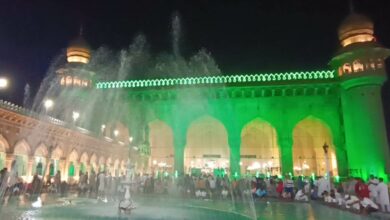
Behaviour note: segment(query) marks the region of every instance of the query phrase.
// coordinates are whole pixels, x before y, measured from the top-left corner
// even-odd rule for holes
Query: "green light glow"
[[[181,78],[161,79],[135,80],[122,81],[118,81],[96,82],[96,89],[109,89],[132,88],[155,87],[165,86],[188,85],[211,84],[230,84],[250,82],[265,82],[263,83],[272,82],[285,81],[308,80],[318,80],[331,79],[335,78],[335,70],[322,70],[320,71],[298,72],[275,73],[271,73],[247,75],[216,76],[192,77]]]

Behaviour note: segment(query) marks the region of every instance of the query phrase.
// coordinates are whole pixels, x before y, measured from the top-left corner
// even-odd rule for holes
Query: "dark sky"
[[[64,49],[70,40],[77,36],[80,23],[84,23],[85,37],[93,49],[103,45],[116,49],[127,47],[138,33],[144,33],[151,46],[151,50],[156,53],[171,50],[170,22],[172,15],[176,10],[182,17],[183,35],[182,51],[185,56],[189,56],[204,46],[210,51],[223,72],[228,73],[241,72],[276,72],[325,69],[329,60],[338,48],[337,27],[349,11],[349,0],[343,0],[283,0],[260,0],[256,1],[234,0],[221,1],[215,0],[176,1],[158,0],[114,1],[60,0],[42,1],[0,0],[0,75],[10,76],[12,85],[9,90],[0,94],[0,98],[5,98],[21,104],[23,97],[23,88],[28,82],[35,91],[45,74],[52,59]],[[374,19],[377,39],[384,45],[390,48],[390,1],[354,0],[355,10],[365,14]],[[384,95],[390,93],[387,85]]]

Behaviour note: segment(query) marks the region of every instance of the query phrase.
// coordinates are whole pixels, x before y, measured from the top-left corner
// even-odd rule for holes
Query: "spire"
[[[81,24],[80,23],[79,36],[82,36],[83,34],[83,25]]]
[[[356,13],[355,12],[354,1],[353,0],[349,0],[349,8],[350,14]]]

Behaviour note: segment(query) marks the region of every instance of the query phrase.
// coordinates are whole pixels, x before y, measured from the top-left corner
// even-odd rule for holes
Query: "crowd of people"
[[[384,183],[383,179],[372,176],[366,182],[360,178],[347,178],[341,181],[332,181],[324,177],[306,177],[300,176],[294,177],[287,175],[283,178],[276,176],[248,176],[241,178],[230,178],[226,175],[201,174],[197,175],[186,175],[174,177],[168,175],[140,174],[133,174],[131,178],[130,191],[134,194],[161,194],[176,195],[186,198],[209,200],[224,199],[231,199],[249,201],[265,198],[273,198],[286,201],[306,202],[316,200],[333,207],[341,208],[364,214],[375,211],[390,212],[389,192],[388,185]],[[45,192],[66,196],[69,191],[76,192],[81,196],[100,199],[104,201],[112,200],[117,201],[123,199],[126,189],[123,183],[126,179],[126,175],[114,176],[105,171],[86,173],[80,172],[77,183],[69,184],[62,178],[59,170],[56,175],[47,177],[45,182],[37,173],[30,183],[24,183],[22,178],[18,177],[17,173],[11,173],[5,168],[0,171],[0,197],[5,195],[34,194]]]

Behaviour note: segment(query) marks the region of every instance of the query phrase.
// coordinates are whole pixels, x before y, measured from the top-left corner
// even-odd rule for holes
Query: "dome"
[[[341,45],[344,47],[354,43],[375,41],[374,32],[374,25],[372,21],[366,16],[359,14],[355,13],[351,13],[341,24],[339,27],[338,31],[338,35]]]
[[[79,63],[88,63],[90,58],[90,48],[88,44],[81,35],[79,37],[72,41],[70,43],[67,49],[67,61],[70,63],[76,62]]]

